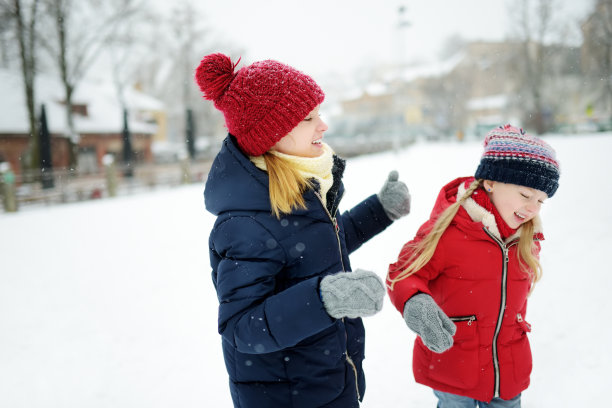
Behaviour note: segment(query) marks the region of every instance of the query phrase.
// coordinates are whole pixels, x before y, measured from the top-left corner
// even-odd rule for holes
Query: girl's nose
[[[539,213],[540,207],[540,202],[534,203],[533,202],[528,204],[527,203],[526,210],[530,212],[531,214],[536,215]]]
[[[328,126],[321,118],[319,123],[318,130],[323,132],[327,130],[328,130]]]

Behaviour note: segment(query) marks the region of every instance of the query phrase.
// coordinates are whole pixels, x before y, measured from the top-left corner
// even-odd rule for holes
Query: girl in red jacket
[[[438,408],[463,407],[520,407],[520,393],[528,387],[532,361],[527,334],[532,329],[525,319],[527,296],[541,276],[541,267],[538,261],[542,231],[538,214],[542,203],[556,192],[560,173],[554,150],[544,141],[527,134],[521,129],[507,125],[490,131],[484,142],[484,152],[474,177],[459,178],[444,186],[438,196],[429,220],[421,226],[413,240],[404,245],[396,262],[390,266],[387,281],[388,290],[392,303],[402,313],[408,327],[418,335],[414,345],[413,370],[416,381],[432,388],[439,400]]]

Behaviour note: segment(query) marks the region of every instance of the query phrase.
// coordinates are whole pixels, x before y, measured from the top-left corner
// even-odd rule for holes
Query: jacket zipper
[[[332,223],[335,233],[337,240],[341,263],[343,272],[346,272],[342,254],[341,243],[339,236],[339,226],[337,220],[335,216],[337,209],[333,217],[325,205],[319,193],[315,191],[315,194],[319,200],[322,206],[329,218]]]
[[[467,325],[470,326],[471,326],[472,323],[477,320],[476,315],[471,315],[469,316],[464,316],[450,317],[450,320],[454,322],[458,322],[467,321]]]
[[[346,355],[346,359],[353,371],[355,378],[355,384],[357,396],[358,401],[361,398],[358,383],[358,376],[357,369],[353,361],[349,355],[347,350]]]
[[[518,313],[517,316],[517,321],[526,333],[531,331],[531,326],[529,323],[524,320],[521,313]]]
[[[494,393],[493,398],[499,398],[500,392],[500,376],[499,359],[497,347],[497,343],[503,320],[504,312],[506,307],[507,295],[507,277],[509,257],[508,256],[509,247],[517,243],[513,241],[507,245],[490,233],[486,227],[482,229],[498,244],[503,254],[502,275],[501,301],[492,344],[492,348],[494,371]]]
[[[346,272],[345,265],[344,265],[340,239],[339,236],[339,226],[336,217],[337,210],[335,211],[333,217],[325,205],[319,193],[315,191],[315,194],[319,200],[323,208],[330,219],[333,225],[337,240],[338,244],[339,254],[343,272]],[[346,361],[351,367],[353,371],[355,378],[355,385],[358,402],[361,398],[360,393],[358,379],[358,374],[357,369],[355,364],[349,355],[348,350],[345,350]],[[342,318],[343,324],[344,322],[344,318]]]

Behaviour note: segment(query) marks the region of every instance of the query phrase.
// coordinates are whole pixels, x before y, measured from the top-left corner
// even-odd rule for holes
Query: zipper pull
[[[332,219],[336,233],[339,233],[339,227],[336,217],[333,217]]]
[[[476,320],[476,316],[471,316],[468,321],[467,324],[469,326],[471,326],[474,321]]]
[[[518,313],[516,319],[520,327],[526,332],[531,332],[531,326],[528,322],[524,321],[523,317],[522,317],[521,313]]]

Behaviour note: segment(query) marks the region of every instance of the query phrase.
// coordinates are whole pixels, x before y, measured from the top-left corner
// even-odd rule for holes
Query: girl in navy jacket
[[[325,95],[310,77],[288,66],[272,60],[261,61],[235,71],[235,64],[223,53],[205,56],[196,71],[196,80],[206,99],[214,101],[215,107],[223,112],[229,133],[211,167],[204,193],[206,209],[217,216],[209,241],[212,276],[219,300],[218,328],[230,381],[230,390],[235,407],[358,407],[366,391],[362,363],[364,356],[364,330],[361,317],[373,315],[381,309],[385,290],[376,273],[360,270],[352,271],[347,255],[409,211],[410,199],[406,185],[398,180],[397,172],[391,173],[380,192],[367,198],[350,211],[341,214],[338,209],[344,189],[341,179],[345,163],[321,140],[327,127],[317,113]]]

